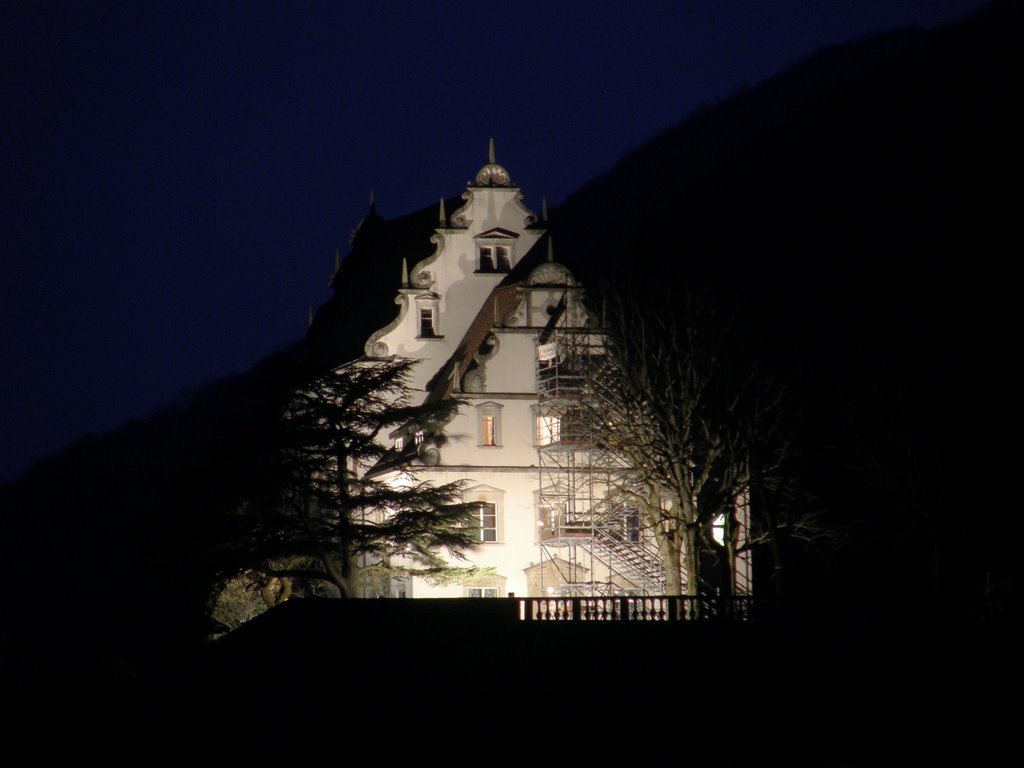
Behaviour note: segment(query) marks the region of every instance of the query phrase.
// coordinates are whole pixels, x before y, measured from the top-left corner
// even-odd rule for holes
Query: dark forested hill
[[[1019,593],[1015,544],[1022,533],[1014,502],[1020,420],[1015,370],[1021,362],[1016,294],[1020,285],[1022,137],[1024,130],[1024,14],[1019,4],[1001,4],[959,24],[932,31],[904,31],[823,51],[791,70],[694,116],[623,158],[609,174],[588,184],[552,213],[557,253],[593,286],[626,273],[639,282],[706,287],[734,306],[762,362],[800,395],[803,455],[809,488],[836,523],[853,525],[843,584],[864,597],[889,593],[904,611],[903,598],[945,600],[947,608],[995,609]],[[808,576],[834,588],[837,582],[816,571]]]
[[[797,432],[806,491],[837,525],[847,526],[849,546],[827,564],[805,560],[805,594],[843,591],[844,600],[884,597],[889,606],[947,608],[951,614],[1007,612],[1020,595],[1015,546],[1023,531],[1016,510],[1020,420],[1016,370],[1021,362],[1016,300],[1019,282],[1024,14],[1018,4],[1002,4],[965,22],[934,31],[905,31],[824,51],[790,71],[700,112],[625,157],[605,176],[589,183],[551,214],[556,255],[593,287],[625,271],[640,283],[707,287],[736,310],[744,332],[763,363],[794,390],[799,407]],[[336,296],[320,309],[308,339],[243,376],[215,384],[187,402],[105,436],[85,440],[0,491],[5,527],[3,550],[8,594],[4,664],[41,703],[53,692],[38,681],[73,671],[88,680],[151,681],[133,666],[153,648],[174,649],[187,637],[202,634],[203,585],[219,568],[212,560],[221,515],[258,476],[284,393],[310,371],[357,356],[367,335],[390,319],[403,255],[411,264],[428,254],[436,207],[398,219],[366,218],[336,281]]]

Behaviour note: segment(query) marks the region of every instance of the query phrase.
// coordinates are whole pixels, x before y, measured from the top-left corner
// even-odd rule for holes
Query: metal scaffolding
[[[593,423],[594,410],[600,407],[593,383],[601,371],[604,349],[600,328],[573,325],[569,318],[577,313],[567,313],[565,295],[538,341],[536,360],[537,407],[536,419],[539,477],[538,497],[541,594],[564,596],[663,594],[665,576],[652,534],[642,526],[638,512],[622,501],[614,488],[628,470],[612,452],[603,449]]]

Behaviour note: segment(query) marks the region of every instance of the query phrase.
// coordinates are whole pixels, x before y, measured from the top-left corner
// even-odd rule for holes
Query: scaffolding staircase
[[[594,409],[600,407],[592,381],[600,373],[604,339],[598,328],[570,326],[566,319],[566,297],[538,340],[536,364],[539,489],[538,495],[541,561],[553,564],[549,571],[557,573],[556,583],[541,586],[562,596],[601,595],[651,595],[664,593],[664,574],[652,533],[643,529],[636,511],[616,500],[614,478],[620,476],[623,468],[617,458],[601,447],[592,426]],[[579,579],[581,573],[589,574],[586,580]]]

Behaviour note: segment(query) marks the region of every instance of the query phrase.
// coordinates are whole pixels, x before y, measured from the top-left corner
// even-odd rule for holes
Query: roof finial
[[[406,257],[403,257],[402,262],[402,269],[401,288],[408,288],[409,286],[408,266]]]
[[[308,306],[308,326],[311,327],[313,323],[314,316],[314,312],[312,306]]]
[[[542,221],[548,221],[548,209],[546,197],[542,197]]]
[[[554,262],[553,255],[553,243],[552,239],[549,234],[547,245],[547,262]]]
[[[488,152],[489,162],[476,174],[476,186],[481,187],[512,187],[513,185],[507,171],[495,162],[494,138],[490,138]]]
[[[443,198],[441,197],[439,207],[439,222],[441,227],[447,227],[447,219],[445,209],[445,203]]]
[[[370,213],[375,213],[375,191],[371,188],[370,192],[369,203],[369,207]]]
[[[340,272],[340,251],[336,248],[334,263],[334,269],[335,273]]]

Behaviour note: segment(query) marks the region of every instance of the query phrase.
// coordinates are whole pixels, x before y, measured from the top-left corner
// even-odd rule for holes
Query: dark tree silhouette
[[[460,406],[457,399],[412,406],[406,379],[415,361],[398,359],[389,361],[354,362],[322,376],[293,392],[281,417],[279,450],[263,474],[260,488],[251,493],[232,511],[233,535],[224,548],[222,586],[240,574],[272,604],[288,598],[297,580],[313,589],[331,583],[344,598],[357,595],[360,588],[371,587],[375,593],[392,573],[411,573],[442,579],[467,570],[453,567],[443,555],[444,550],[456,558],[475,542],[470,505],[461,503],[459,482],[436,486],[416,479],[412,463],[416,446],[422,450],[441,439],[442,426]],[[397,430],[408,437],[405,450],[389,448],[381,441]]]
[[[774,564],[782,565],[781,539],[821,537],[824,531],[814,514],[793,502],[793,485],[786,476],[787,455],[785,391],[745,356],[736,342],[732,321],[718,312],[708,295],[692,291],[678,294],[606,286],[604,293],[605,360],[597,381],[592,418],[603,444],[622,457],[628,470],[620,474],[614,491],[638,506],[659,547],[666,576],[666,593],[698,595],[701,584],[701,551],[715,552],[726,573],[717,586],[724,594],[732,592],[737,556],[759,544],[770,543]],[[721,527],[722,541],[717,543],[710,530],[716,521]]]

